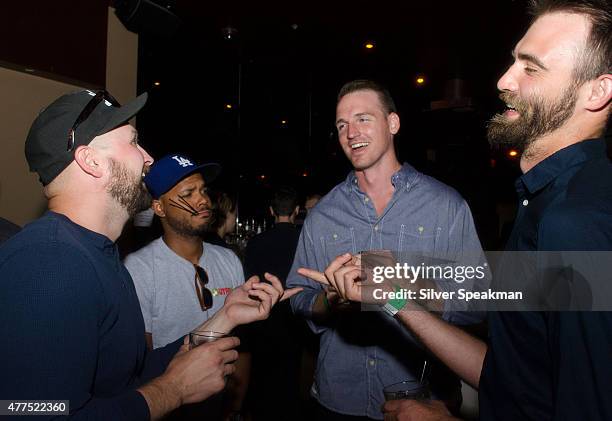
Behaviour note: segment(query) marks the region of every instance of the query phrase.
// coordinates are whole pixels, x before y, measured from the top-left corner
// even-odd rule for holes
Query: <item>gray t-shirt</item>
[[[154,348],[162,347],[184,336],[204,322],[223,306],[226,297],[232,289],[244,283],[244,276],[242,266],[237,256],[231,250],[204,242],[204,250],[198,264],[208,272],[209,282],[206,286],[213,294],[213,308],[203,312],[195,291],[195,270],[193,264],[178,255],[166,245],[161,237],[141,249],[127,256],[124,262],[134,281],[144,319],[146,332],[152,333]]]

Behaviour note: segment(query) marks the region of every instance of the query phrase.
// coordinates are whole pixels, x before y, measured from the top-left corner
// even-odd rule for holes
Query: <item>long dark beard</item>
[[[487,129],[487,137],[491,146],[507,146],[517,148],[522,154],[537,139],[558,129],[571,117],[574,111],[577,99],[577,85],[573,83],[563,91],[558,100],[553,102],[545,100],[540,96],[533,96],[527,99],[521,99],[515,94],[506,92],[499,95],[502,101],[513,104],[519,115],[518,119],[513,121],[506,119],[503,115],[497,114],[489,121]]]
[[[144,185],[139,174],[136,180],[134,177],[124,165],[111,158],[110,158],[111,179],[107,188],[108,193],[125,209],[130,217],[134,216],[137,213],[150,207],[152,200],[151,196]]]

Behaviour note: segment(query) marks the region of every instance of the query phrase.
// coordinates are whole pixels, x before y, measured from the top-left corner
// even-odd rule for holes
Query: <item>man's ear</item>
[[[400,125],[400,121],[399,116],[396,112],[391,112],[387,117],[389,129],[392,134],[395,135],[399,131]]]
[[[299,214],[300,208],[299,204],[298,206],[296,206],[293,212],[293,214],[295,217]]]
[[[154,199],[153,198],[151,207],[156,215],[161,218],[165,217],[165,211],[163,203],[159,200],[158,199]]]
[[[596,79],[588,83],[588,95],[586,109],[590,111],[599,111],[607,107],[612,99],[612,74],[605,74],[600,76]]]
[[[96,178],[101,178],[104,174],[103,168],[100,164],[100,160],[101,158],[93,148],[87,145],[81,145],[75,150],[74,159],[80,168],[86,173]]]

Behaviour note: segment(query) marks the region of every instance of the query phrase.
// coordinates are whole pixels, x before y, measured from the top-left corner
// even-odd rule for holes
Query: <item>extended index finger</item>
[[[326,277],[323,273],[312,269],[306,268],[300,268],[296,271],[301,275],[307,277],[315,281],[325,285],[329,285],[329,282]]]
[[[271,282],[272,286],[279,292],[280,296],[279,301],[283,301],[300,292],[304,289],[299,287],[288,289],[284,289],[282,284],[280,280],[274,275],[269,273],[265,273],[264,276],[267,280]]]
[[[293,288],[284,290],[284,292],[279,301],[283,301],[298,293],[302,291],[304,289],[301,287],[297,287]]]

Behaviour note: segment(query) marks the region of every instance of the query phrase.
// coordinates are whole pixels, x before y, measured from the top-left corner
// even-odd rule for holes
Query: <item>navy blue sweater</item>
[[[144,337],[144,323],[131,277],[121,262],[115,244],[106,237],[74,223],[62,215],[48,211],[42,218],[30,224],[0,247],[0,359],[0,399],[46,399],[69,400],[71,418],[77,419],[100,420],[147,420],[151,417],[146,402],[136,388],[152,378],[161,374],[180,346],[181,340],[153,352],[147,352]]]

